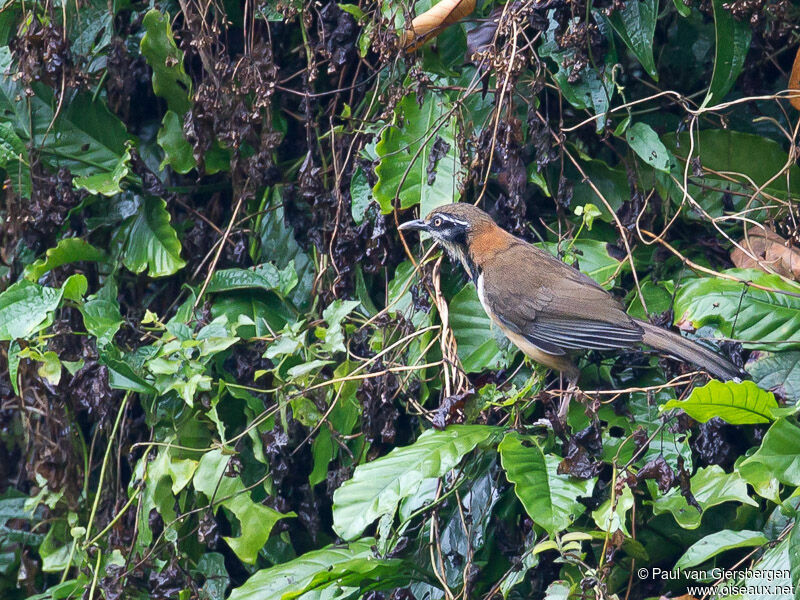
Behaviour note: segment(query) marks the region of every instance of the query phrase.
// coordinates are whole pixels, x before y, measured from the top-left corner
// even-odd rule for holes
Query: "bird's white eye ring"
[[[433,224],[436,227],[440,227],[442,224],[442,219],[437,217],[437,218],[434,219]]]

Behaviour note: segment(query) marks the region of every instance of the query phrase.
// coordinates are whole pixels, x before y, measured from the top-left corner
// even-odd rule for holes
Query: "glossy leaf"
[[[117,286],[108,282],[97,294],[90,296],[80,308],[87,331],[96,338],[98,346],[104,346],[112,341],[114,336],[124,321],[121,314],[119,303],[117,299]]]
[[[375,557],[373,550],[375,542],[374,538],[365,538],[343,546],[330,546],[309,552],[287,562],[259,571],[252,576],[241,586],[233,590],[227,600],[287,600],[299,597],[305,592],[324,589],[336,582],[337,586],[359,585],[379,578],[381,574],[385,576],[396,574],[401,561],[394,559],[383,559]]]
[[[654,80],[658,82],[658,76],[653,55],[653,41],[658,11],[658,0],[630,0],[620,9],[613,11],[609,19],[611,25],[626,45],[635,55],[645,70]]]
[[[507,433],[498,447],[503,468],[509,481],[513,483],[515,492],[531,519],[553,536],[566,528],[579,516],[584,512],[585,508],[576,498],[581,497],[590,497],[597,478],[582,480],[566,475],[560,475],[557,471],[561,458],[544,452],[535,439],[529,439],[530,446],[523,445],[523,439],[517,433]]]
[[[297,283],[297,276],[291,263],[280,272],[272,263],[263,263],[249,269],[235,268],[215,271],[210,281],[206,291],[210,293],[243,289],[277,290],[283,295],[288,294]]]
[[[744,347],[760,349],[774,349],[776,342],[782,350],[800,347],[800,285],[786,282],[779,277],[755,270],[744,270],[732,269],[724,272],[745,281],[750,281],[773,291],[768,291],[727,279],[705,278],[693,279],[679,288],[675,300],[674,308],[676,323],[688,324],[697,329],[705,325],[713,325],[725,336],[744,341]]]
[[[752,35],[750,25],[745,21],[736,19],[728,8],[724,8],[724,0],[712,0],[716,39],[714,69],[710,86],[703,104],[707,105],[721,102],[733,85],[741,72],[749,49]]]
[[[142,24],[146,32],[141,40],[140,47],[142,53],[149,65],[153,70],[152,81],[154,94],[166,100],[170,110],[180,115],[184,114],[190,109],[191,85],[191,79],[184,70],[183,63],[183,52],[177,48],[171,26],[169,14],[161,14],[157,9],[151,9],[144,17]]]
[[[376,148],[380,161],[375,170],[378,180],[373,189],[374,196],[380,205],[383,213],[391,213],[396,197],[400,208],[407,208],[419,204],[421,216],[426,215],[436,207],[459,200],[458,187],[462,169],[455,142],[456,132],[455,120],[450,114],[450,105],[442,99],[429,94],[420,108],[415,94],[409,94],[401,100],[397,108],[397,117],[402,120],[402,126],[393,125],[384,131]]]
[[[294,515],[294,513],[283,514],[271,508],[255,502],[250,498],[250,494],[240,477],[231,477],[227,472],[230,456],[217,449],[204,454],[192,479],[195,489],[205,495],[211,503],[215,512],[219,506],[223,506],[232,512],[238,519],[241,531],[240,536],[223,538],[243,562],[253,564],[270,533],[273,526],[281,519]]]
[[[176,173],[185,174],[196,167],[196,162],[191,144],[186,139],[184,134],[180,116],[170,109],[165,114],[157,136],[157,142],[164,152],[164,157],[160,165],[162,170],[169,165]]]
[[[800,351],[790,351],[786,352],[754,352],[745,367],[760,388],[771,391],[793,403],[800,401]]]
[[[733,502],[753,506],[758,506],[757,502],[748,496],[746,481],[737,473],[725,473],[717,464],[708,467],[700,468],[691,479],[691,491],[697,501],[704,511],[709,508],[727,502]],[[695,529],[701,525],[702,513],[693,506],[689,505],[679,489],[674,488],[667,494],[656,499],[653,503],[654,514],[671,513],[679,525],[685,529]]]
[[[46,273],[62,265],[77,262],[104,262],[108,260],[106,252],[79,238],[64,238],[58,242],[56,246],[47,250],[44,257],[32,263],[25,268],[24,276],[31,281],[36,281]]]
[[[458,355],[463,367],[467,373],[478,372],[487,369],[493,369],[498,368],[505,363],[503,353],[496,342],[491,320],[487,315],[479,300],[476,290],[472,284],[466,284],[449,303],[449,322],[457,343]]]
[[[78,188],[84,189],[91,194],[97,194],[105,196],[114,196],[122,191],[121,183],[128,175],[130,171],[130,148],[128,147],[115,165],[111,171],[98,173],[81,177],[76,177],[73,182],[73,185]]]
[[[654,130],[647,124],[640,122],[635,122],[625,133],[625,138],[632,150],[647,164],[660,171],[668,173],[671,171],[674,162],[674,157],[662,142]],[[635,3],[639,0],[633,0]]]
[[[732,381],[724,382],[713,380],[704,386],[694,388],[686,401],[671,400],[662,406],[666,410],[676,408],[681,409],[697,421],[704,422],[716,417],[734,425],[768,423],[773,420],[773,412],[778,406],[773,394],[761,389],[751,381],[737,383]]]
[[[396,448],[387,455],[357,467],[352,477],[334,492],[333,517],[333,530],[345,540],[355,539],[369,525],[382,515],[394,515],[400,501],[416,492],[424,480],[433,477],[441,477],[457,465],[463,456],[479,445],[485,443],[497,434],[497,428],[480,425],[453,425],[442,431],[427,430],[410,446]]]
[[[757,465],[784,484],[796,486],[800,485],[800,454],[798,450],[800,446],[800,428],[786,419],[782,418],[776,421],[767,432],[760,446],[754,454],[745,460],[743,465]]]
[[[63,293],[63,288],[44,287],[26,280],[21,280],[0,293],[0,340],[6,341],[26,338],[46,326],[52,317],[52,312],[59,306]]]
[[[769,541],[762,532],[745,530],[737,531],[725,529],[708,535],[691,545],[675,564],[675,570],[685,569],[698,565],[724,552],[732,549],[765,546]]]
[[[166,208],[166,202],[159,198],[147,197],[142,200],[136,215],[128,220],[117,234],[124,240],[122,259],[126,267],[135,273],[143,273],[146,269],[151,277],[161,277],[174,274],[185,266],[185,261],[180,257],[181,246],[176,233],[170,224],[170,216]]]

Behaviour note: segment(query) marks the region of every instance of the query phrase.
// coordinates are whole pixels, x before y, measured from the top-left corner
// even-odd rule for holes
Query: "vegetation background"
[[[447,1],[437,9],[459,22],[420,44],[414,34],[429,3],[246,0],[0,1],[0,166],[4,177],[0,277],[0,595],[8,600],[86,598],[276,599],[639,598],[682,595],[694,581],[653,578],[652,568],[757,569],[727,582],[775,587],[735,597],[789,599],[800,577],[800,453],[800,298],[798,116],[787,91],[800,30],[800,7],[787,0],[571,0]],[[630,312],[717,347],[751,374],[753,383],[710,383],[690,366],[638,351],[582,356],[583,401],[574,403],[565,429],[551,418],[560,393],[559,378],[530,364],[491,328],[471,284],[425,240],[398,236],[397,223],[456,199],[480,204],[506,229],[562,257],[623,298]]]

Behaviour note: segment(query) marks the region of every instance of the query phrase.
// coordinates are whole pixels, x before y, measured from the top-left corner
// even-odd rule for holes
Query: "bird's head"
[[[462,262],[470,275],[474,279],[475,273],[474,265],[471,258],[470,245],[474,235],[486,227],[496,227],[490,216],[482,210],[469,203],[455,203],[436,208],[423,219],[413,220],[400,225],[399,229],[403,231],[422,231],[427,233],[446,250],[451,257]]]

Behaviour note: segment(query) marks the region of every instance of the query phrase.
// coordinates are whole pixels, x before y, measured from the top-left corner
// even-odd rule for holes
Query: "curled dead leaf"
[[[413,51],[417,49],[428,40],[438,35],[449,26],[468,16],[475,10],[476,0],[442,0],[428,10],[414,18],[409,29],[404,32],[403,46],[406,50]]]
[[[789,80],[788,87],[789,90],[793,90],[798,92],[797,94],[793,94],[790,98],[790,102],[796,109],[800,110],[800,48],[799,46],[796,54]]]
[[[731,253],[731,260],[737,268],[755,268],[766,272],[770,269],[776,273],[800,281],[800,248],[793,247],[788,240],[771,230],[758,226],[753,226],[747,231],[745,237],[740,241],[740,245],[746,252],[738,247],[734,248]]]

